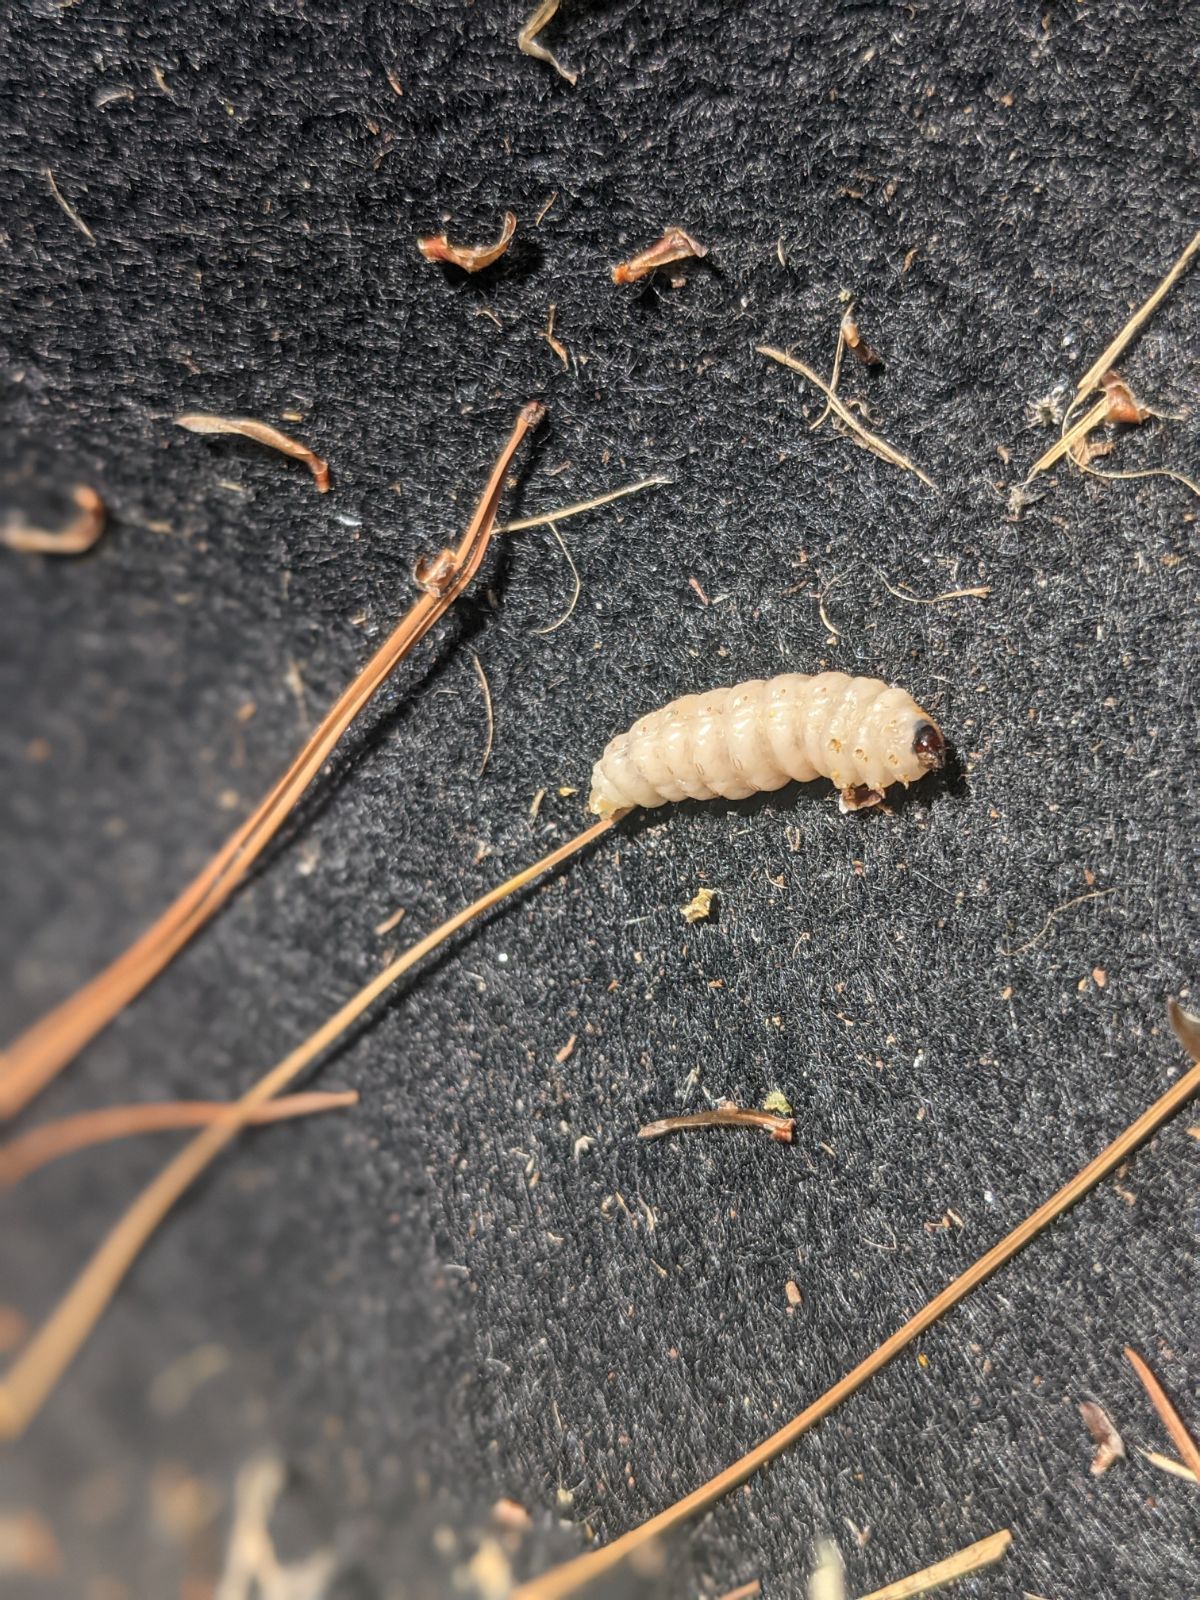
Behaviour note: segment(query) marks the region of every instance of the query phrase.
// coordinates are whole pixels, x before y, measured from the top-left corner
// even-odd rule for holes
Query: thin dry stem
[[[486,770],[492,752],[494,740],[494,716],[492,698],[488,681],[479,656],[472,650],[471,655],[476,674],[479,680],[484,700],[487,726],[485,748],[476,776],[481,778]]]
[[[151,1132],[206,1126],[229,1110],[229,1103],[217,1101],[175,1101],[110,1107],[73,1115],[34,1128],[0,1146],[0,1190],[12,1187],[42,1167],[62,1157],[96,1145]],[[357,1104],[359,1097],[357,1091],[299,1093],[257,1108],[249,1120],[256,1125],[308,1116]]]
[[[166,1215],[214,1159],[236,1137],[256,1109],[279,1095],[312,1063],[343,1038],[375,1001],[410,969],[473,920],[573,856],[603,834],[618,819],[608,818],[595,824],[464,908],[398,957],[180,1151],[142,1193],[108,1235],[58,1306],[11,1367],[0,1387],[0,1438],[14,1438],[24,1431],[98,1321],[134,1261]]]
[[[312,474],[319,493],[328,493],[330,486],[330,472],[327,462],[302,443],[272,426],[253,419],[229,418],[204,413],[189,413],[174,418],[177,425],[193,433],[208,436],[235,435],[245,437],[297,460],[303,461]]]
[[[648,1123],[639,1128],[638,1137],[644,1140],[656,1139],[673,1133],[704,1129],[752,1127],[764,1129],[778,1142],[792,1142],[796,1119],[754,1109],[745,1109],[729,1106],[723,1106],[702,1112],[668,1117]]]
[[[417,247],[427,261],[450,264],[468,273],[476,273],[490,266],[508,250],[517,227],[517,216],[509,210],[503,216],[501,233],[495,242],[489,245],[473,247],[452,245],[446,233],[418,238]]]
[[[1102,377],[1117,361],[1139,330],[1154,312],[1186,270],[1200,248],[1200,231],[1198,231],[1175,263],[1154,291],[1124,325],[1078,383],[1076,394],[1077,399],[1082,399],[1095,387]]]
[[[1079,1173],[825,1393],[781,1429],[701,1487],[607,1545],[590,1551],[517,1588],[513,1600],[559,1600],[611,1569],[636,1550],[676,1528],[727,1495],[776,1458],[862,1386],[1107,1176],[1162,1124],[1200,1090],[1200,1063],[1198,1063]]]
[[[972,598],[983,599],[990,595],[992,587],[985,585],[951,590],[932,597],[920,597],[905,593],[891,584],[881,571],[875,569],[884,585],[893,596],[908,603],[924,605],[936,605],[959,599]]]
[[[829,405],[850,430],[852,435],[861,445],[887,462],[913,474],[930,489],[938,493],[936,484],[908,458],[880,437],[866,429],[834,392],[813,370],[800,360],[774,347],[759,344],[756,351],[802,375],[825,395]]]
[[[554,521],[549,521],[548,526],[570,568],[574,584],[573,593],[568,606],[561,616],[548,626],[533,630],[536,635],[545,635],[556,631],[570,619],[581,595],[582,581],[576,564]]]
[[[862,1600],[908,1600],[969,1575],[1001,1559],[1012,1542],[1011,1531],[1004,1529],[959,1551],[942,1561],[862,1597]]]
[[[1051,467],[1063,456],[1071,452],[1071,459],[1076,460],[1074,449],[1089,433],[1109,418],[1110,398],[1106,395],[1099,400],[1076,422],[1069,429],[1065,425],[1071,413],[1064,418],[1064,428],[1059,438],[1033,465],[1024,481],[1027,485],[1035,476]]]
[[[1140,1379],[1155,1410],[1188,1468],[1200,1477],[1200,1451],[1175,1407],[1156,1377],[1141,1356],[1127,1345],[1123,1352]]]
[[[51,168],[47,165],[44,170],[52,194],[57,203],[79,231],[93,244],[97,243],[95,235],[74,207],[65,199],[56,182]]]
[[[518,33],[518,46],[523,53],[547,63],[553,67],[557,73],[573,86],[577,83],[578,74],[565,68],[549,50],[537,40],[537,36],[551,21],[559,9],[560,0],[542,0]]]
[[[547,343],[553,352],[561,361],[565,369],[569,370],[570,362],[569,354],[565,346],[555,335],[554,330],[556,314],[556,304],[550,303],[546,328],[542,331],[541,336]]]
[[[522,408],[510,437],[499,455],[472,520],[455,551],[444,550],[426,573],[426,587],[402,621],[334,704],[278,782],[208,864],[150,929],[102,972],[23,1034],[0,1059],[0,1118],[15,1115],[164,968],[231,895],[276,834],[346,733],[399,663],[449,609],[471,582],[484,559],[492,533],[496,508],[512,458],[526,433],[540,422],[545,408],[535,401]]]
[[[831,396],[836,394],[839,382],[842,362],[846,345],[846,334],[843,320],[839,325],[835,354],[828,387]],[[827,399],[825,407],[816,421],[811,424],[809,431],[816,431],[821,427],[832,411],[832,399]]]
[[[105,506],[99,494],[87,485],[79,485],[71,493],[79,513],[60,531],[39,529],[19,520],[7,522],[0,529],[0,543],[16,551],[60,556],[86,553],[95,545],[104,530],[106,518]]]
[[[1200,1483],[1200,1476],[1190,1468],[1173,1458],[1138,1446],[1139,1453],[1154,1466],[1163,1471],[1193,1483]]]
[[[1029,939],[1015,949],[1001,948],[999,953],[1009,959],[1025,953],[1037,945],[1060,915],[1078,905],[1093,900],[1105,897],[1113,893],[1112,889],[1089,891],[1074,897],[1051,909],[1040,929]]]
[[[655,475],[584,501],[574,503],[547,513],[514,521],[497,527],[494,531],[497,536],[519,532],[541,526],[548,526],[601,507],[612,502],[654,487],[671,485],[676,480],[666,475]]]
[[[1164,467],[1154,467],[1138,469],[1114,470],[1110,471],[1096,468],[1091,462],[1077,461],[1081,471],[1099,478],[1112,480],[1148,478],[1162,477],[1180,483],[1200,499],[1200,484],[1177,470]]]

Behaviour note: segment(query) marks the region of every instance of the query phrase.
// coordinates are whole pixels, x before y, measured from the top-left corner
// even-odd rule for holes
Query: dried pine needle
[[[615,284],[622,285],[637,281],[659,268],[682,260],[707,257],[708,251],[679,226],[671,225],[665,229],[662,237],[654,244],[638,254],[612,267],[612,279]]]
[[[654,487],[671,485],[676,480],[666,475],[655,475],[584,501],[573,503],[546,513],[513,521],[499,526],[494,530],[497,535],[511,534],[542,526],[551,526],[561,521],[599,508],[620,499]]]
[[[1044,937],[1059,916],[1078,905],[1089,901],[1105,897],[1114,891],[1111,889],[1089,891],[1074,897],[1053,908],[1047,915],[1040,929],[1028,940],[1014,949],[1002,948],[999,953],[1009,959],[1025,953],[1036,946]]]
[[[0,1190],[10,1188],[44,1166],[64,1156],[92,1146],[152,1132],[206,1126],[229,1110],[229,1104],[218,1101],[178,1101],[110,1107],[69,1116],[34,1128],[0,1146]],[[309,1116],[357,1104],[358,1091],[304,1093],[286,1097],[256,1108],[250,1120],[255,1125]]]
[[[97,243],[95,236],[78,212],[65,198],[58,187],[51,168],[47,165],[44,170],[52,194],[57,203],[79,231],[93,244]]]
[[[553,519],[547,523],[571,571],[574,586],[572,596],[568,606],[561,616],[548,626],[533,630],[536,635],[545,635],[556,631],[567,622],[573,613],[580,597],[582,586],[581,578],[575,562]]]
[[[1013,1541],[1011,1531],[1004,1529],[957,1552],[943,1561],[864,1596],[861,1600],[909,1600],[974,1573],[1000,1560]]]
[[[561,341],[556,338],[554,331],[556,312],[556,304],[550,303],[546,328],[542,331],[541,336],[560,360],[565,368],[569,369],[570,363],[568,351]]]
[[[936,605],[959,599],[971,598],[984,599],[990,595],[992,587],[985,585],[951,590],[932,597],[921,597],[906,593],[891,584],[878,568],[877,573],[887,590],[898,599],[911,603],[923,605]]]
[[[557,73],[573,86],[577,83],[578,74],[565,68],[549,50],[537,40],[537,36],[553,19],[559,8],[560,0],[542,0],[518,33],[518,46],[523,53],[547,63],[553,67]]]
[[[1153,1406],[1187,1467],[1200,1477],[1200,1451],[1166,1392],[1146,1363],[1132,1348],[1126,1346],[1123,1352],[1140,1379]]]
[[[494,738],[494,718],[492,698],[487,677],[478,655],[472,651],[471,657],[483,694],[486,717],[486,739],[484,752],[475,777],[481,778],[485,772],[492,753]]]
[[[105,506],[99,494],[89,486],[79,485],[72,491],[72,498],[79,512],[62,530],[56,531],[40,529],[15,519],[0,526],[0,543],[15,551],[63,556],[86,553],[96,544],[104,529],[106,518]]]
[[[427,261],[453,265],[468,273],[476,273],[490,266],[507,251],[516,231],[517,219],[514,213],[506,211],[503,216],[501,233],[495,242],[489,245],[473,247],[451,245],[447,233],[417,238],[417,248]]]
[[[707,1111],[664,1118],[642,1125],[638,1131],[638,1138],[645,1140],[654,1140],[674,1133],[715,1128],[730,1128],[753,1127],[769,1131],[776,1142],[792,1143],[795,1124],[794,1119],[754,1109],[743,1109],[728,1104]]]
[[[330,487],[329,465],[306,446],[274,427],[252,419],[228,418],[210,414],[188,413],[174,418],[177,425],[191,432],[206,436],[235,435],[245,437],[293,458],[305,462],[312,474],[319,493],[327,493]]]
[[[800,360],[774,347],[758,345],[757,352],[801,374],[824,394],[833,410],[846,425],[858,443],[885,461],[913,474],[928,487],[937,493],[937,485],[910,460],[883,439],[866,429],[834,392],[813,370]]]
[[[846,341],[844,323],[839,323],[839,330],[828,388],[830,397],[837,393]],[[809,431],[816,431],[821,427],[832,411],[832,398],[827,398],[824,408],[816,420],[810,424]]]
[[[561,1600],[620,1564],[626,1558],[713,1505],[782,1454],[1025,1247],[1047,1227],[1079,1201],[1200,1090],[1200,1061],[1066,1184],[952,1282],[838,1382],[775,1433],[708,1482],[607,1545],[597,1547],[516,1588],[512,1600]]]
[[[1139,330],[1150,317],[1186,270],[1200,249],[1200,231],[1198,231],[1158,286],[1127,322],[1084,375],[1077,387],[1076,398],[1081,401],[1100,381],[1102,377],[1117,361]]]
[[[172,1208],[223,1149],[233,1141],[257,1108],[278,1097],[322,1054],[346,1035],[382,994],[425,957],[474,920],[569,859],[604,834],[620,818],[610,817],[599,821],[468,905],[398,957],[207,1127],[191,1140],[147,1187],[110,1232],[79,1277],[0,1382],[0,1438],[14,1438],[24,1431],[93,1329],[143,1247]]]
[[[473,516],[456,549],[446,549],[426,567],[423,593],[335,702],[275,786],[154,924],[100,973],[25,1032],[0,1057],[0,1119],[17,1114],[94,1037],[159,974],[227,900],[277,833],[347,732],[405,656],[445,614],[473,580],[483,562],[493,533],[496,509],[513,458],[526,434],[541,422],[546,408],[532,401],[519,412],[512,433],[497,458]]]

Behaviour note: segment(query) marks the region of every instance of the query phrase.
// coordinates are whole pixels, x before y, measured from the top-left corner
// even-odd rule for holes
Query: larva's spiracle
[[[945,739],[934,721],[904,690],[877,679],[827,672],[815,675],[789,674],[683,697],[639,719],[628,732],[613,738],[594,767],[589,810],[603,818],[636,807],[652,808],[686,799],[737,798],[825,776],[839,788],[843,811],[877,804],[888,786],[899,781],[906,786],[944,763]]]

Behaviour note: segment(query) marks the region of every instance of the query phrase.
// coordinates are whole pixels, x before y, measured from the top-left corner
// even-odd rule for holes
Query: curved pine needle
[[[150,1132],[205,1126],[230,1109],[227,1103],[219,1101],[176,1101],[115,1106],[69,1116],[34,1128],[0,1146],[0,1191],[10,1188],[49,1163],[86,1148]],[[303,1117],[357,1104],[359,1092],[352,1091],[316,1092],[293,1095],[257,1108],[249,1120],[256,1125]]]
[[[418,238],[417,247],[427,261],[450,264],[468,273],[476,273],[495,263],[508,249],[517,228],[517,216],[509,210],[503,216],[501,234],[492,245],[472,247],[451,245],[446,233]]]
[[[1123,1352],[1140,1379],[1154,1408],[1187,1467],[1200,1478],[1200,1451],[1175,1407],[1158,1380],[1141,1356],[1127,1345]]]
[[[79,512],[62,530],[54,531],[36,528],[20,520],[12,520],[0,526],[0,543],[15,551],[63,556],[86,553],[96,544],[105,527],[106,510],[100,495],[88,485],[79,485],[72,491],[72,498]]]
[[[313,1062],[344,1036],[377,999],[411,968],[472,921],[573,856],[607,831],[618,818],[601,820],[464,908],[398,957],[183,1148],[132,1204],[102,1243],[76,1281],[9,1370],[0,1386],[0,1438],[14,1438],[24,1431],[98,1321],[135,1260],[166,1215],[225,1147],[233,1141],[257,1108],[277,1097]]]
[[[1112,889],[1087,891],[1051,909],[1037,933],[1016,948],[1002,947],[998,952],[1009,960],[1027,952],[1040,942],[1060,915],[1080,904],[1107,896],[1113,893]]]
[[[463,593],[481,566],[492,535],[497,505],[512,458],[526,433],[539,424],[546,410],[539,402],[530,402],[521,410],[464,535],[455,550],[445,550],[420,573],[422,593],[400,623],[336,701],[275,786],[159,919],[110,965],[24,1033],[0,1057],[0,1118],[16,1115],[95,1036],[156,977],[226,901],[276,834],[344,736],[396,667]]]
[[[935,1297],[838,1382],[783,1427],[701,1487],[607,1545],[588,1552],[517,1588],[512,1600],[562,1600],[636,1551],[707,1509],[775,1459],[849,1397],[1100,1182],[1162,1124],[1200,1090],[1199,1062],[1061,1189]]]
[[[567,622],[573,613],[581,594],[582,584],[578,569],[554,521],[549,521],[548,526],[571,570],[574,586],[572,598],[566,610],[556,621],[546,627],[533,630],[536,635],[545,635],[556,631]]]
[[[319,493],[327,493],[330,487],[330,474],[327,462],[302,443],[270,425],[251,419],[222,417],[210,414],[188,413],[175,418],[176,425],[196,434],[207,436],[237,435],[245,437],[290,457],[305,462],[312,474]]]
[[[547,63],[553,67],[557,73],[573,86],[577,83],[578,74],[565,68],[549,50],[537,40],[537,36],[553,19],[559,8],[560,0],[542,0],[518,33],[518,46],[523,53]]]

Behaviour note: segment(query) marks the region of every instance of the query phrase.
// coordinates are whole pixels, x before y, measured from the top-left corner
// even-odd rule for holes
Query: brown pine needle
[[[1026,484],[1040,472],[1044,472],[1069,451],[1074,449],[1081,439],[1108,419],[1109,398],[1105,395],[1071,427],[1066,429],[1043,454],[1039,456],[1030,468],[1025,478]]]
[[[863,1596],[861,1600],[908,1600],[969,1575],[1001,1559],[1012,1542],[1011,1531],[1004,1529],[959,1551],[942,1561],[910,1576]]]
[[[494,738],[494,717],[493,706],[489,683],[478,655],[472,651],[471,656],[483,695],[486,715],[486,740],[483,755],[475,777],[480,778],[484,775],[492,753]]]
[[[506,535],[545,525],[551,525],[574,516],[588,512],[625,497],[654,487],[671,485],[676,480],[666,475],[655,475],[587,500],[574,503],[547,513],[514,521],[497,527],[494,531],[496,535]]]
[[[43,170],[54,198],[64,212],[80,232],[93,244],[97,243],[95,236],[77,211],[65,198],[58,187],[51,168],[47,165]]]
[[[1053,908],[1047,915],[1040,929],[1029,939],[1015,949],[1001,948],[999,953],[1009,959],[1025,953],[1036,946],[1045,936],[1055,921],[1065,912],[1080,904],[1110,895],[1113,889],[1087,891]]]
[[[60,1303],[9,1370],[0,1387],[0,1438],[14,1438],[23,1432],[91,1332],[128,1271],[165,1216],[213,1160],[234,1139],[258,1107],[277,1097],[312,1063],[345,1035],[385,991],[420,961],[472,921],[591,844],[619,819],[605,818],[477,899],[398,957],[182,1149],[123,1215]]]
[[[865,428],[828,385],[805,363],[781,350],[767,345],[755,346],[757,352],[801,374],[825,395],[830,407],[846,425],[855,439],[865,448],[887,462],[913,474],[930,489],[938,493],[936,484],[909,459],[880,437]]]
[[[755,1579],[741,1585],[721,1596],[718,1600],[752,1600],[761,1594],[761,1580]]]
[[[1200,1061],[1071,1180],[832,1387],[777,1432],[692,1493],[609,1544],[585,1553],[516,1589],[513,1600],[559,1600],[617,1565],[628,1555],[704,1511],[767,1465],[841,1404],[1095,1186],[1200,1089]]]
[[[743,1109],[731,1106],[722,1106],[703,1112],[669,1117],[648,1123],[638,1129],[638,1138],[645,1140],[656,1139],[676,1132],[725,1127],[756,1127],[770,1132],[776,1141],[792,1143],[795,1119],[753,1109]]]
[[[104,503],[98,493],[87,485],[79,485],[72,491],[72,498],[79,512],[63,529],[56,531],[35,528],[22,521],[9,521],[0,527],[0,543],[15,551],[56,555],[75,555],[85,553],[95,545],[104,530],[106,515]]]
[[[476,273],[490,266],[507,251],[516,231],[518,217],[507,210],[503,216],[501,233],[495,242],[486,246],[473,247],[452,245],[446,233],[418,238],[417,247],[427,261],[450,264],[468,273]]]
[[[546,47],[537,41],[537,36],[551,21],[559,9],[560,0],[542,0],[518,33],[518,46],[523,53],[550,64],[556,72],[573,86],[577,83],[578,74],[565,68]]]
[[[1200,231],[1198,231],[1158,286],[1122,328],[1085,374],[1077,386],[1076,397],[1081,400],[1097,385],[1104,373],[1113,367],[1135,335],[1154,312],[1186,270],[1200,248]]]
[[[1200,1476],[1187,1466],[1171,1457],[1166,1456],[1154,1451],[1147,1450],[1138,1446],[1139,1453],[1154,1466],[1163,1471],[1193,1483],[1200,1483]]]
[[[910,603],[925,605],[936,605],[959,599],[971,598],[984,599],[990,595],[992,587],[985,585],[951,590],[932,597],[925,598],[906,593],[892,585],[879,569],[875,569],[884,585],[892,595],[901,600]]]
[[[1123,1352],[1140,1379],[1153,1406],[1187,1467],[1200,1477],[1200,1451],[1175,1407],[1156,1377],[1142,1358],[1131,1348],[1126,1346]]]
[[[91,1146],[151,1132],[205,1126],[229,1110],[229,1103],[217,1101],[177,1101],[110,1107],[74,1115],[36,1127],[0,1146],[0,1191],[13,1186],[52,1161]],[[359,1097],[357,1091],[299,1093],[256,1108],[250,1120],[255,1125],[303,1117],[357,1104]]]
[[[194,433],[207,436],[236,435],[245,437],[306,464],[311,472],[318,491],[323,494],[328,492],[330,487],[330,474],[327,462],[297,440],[270,425],[252,419],[230,418],[200,413],[188,413],[175,418],[176,425]]]
[[[512,458],[526,433],[541,421],[545,409],[536,401],[522,408],[510,437],[499,455],[473,517],[456,550],[445,550],[421,571],[422,594],[389,637],[342,694],[271,791],[163,915],[113,963],[25,1033],[0,1057],[0,1118],[15,1115],[164,968],[231,895],[276,834],[348,730],[398,664],[450,608],[479,571],[491,538],[496,508]]]
[[[561,616],[548,626],[533,630],[536,635],[545,635],[556,631],[567,622],[573,613],[581,594],[582,582],[578,569],[554,521],[549,521],[548,526],[571,570],[574,586],[573,593],[568,606]]]

